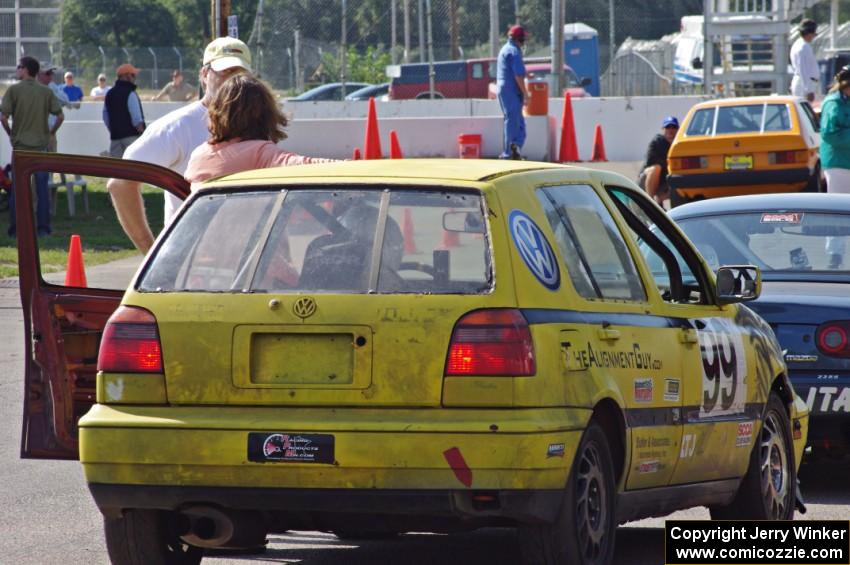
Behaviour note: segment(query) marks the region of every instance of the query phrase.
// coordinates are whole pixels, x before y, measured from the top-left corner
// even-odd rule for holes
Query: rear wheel
[[[575,458],[560,511],[554,523],[522,526],[519,531],[523,560],[526,565],[606,565],[612,561],[616,528],[615,505],[615,487],[613,463],[607,439],[601,427],[595,422],[591,422],[584,434]]]
[[[825,180],[822,177],[820,163],[818,163],[809,178],[806,185],[803,190],[804,192],[821,193],[826,192]]]
[[[104,528],[109,558],[113,565],[196,565],[200,563],[203,555],[203,549],[186,544],[178,536],[170,518],[171,514],[163,511],[134,509],[126,511],[123,517],[118,519],[104,518]]]
[[[685,196],[679,193],[677,189],[671,187],[670,194],[670,203],[671,209],[686,203],[690,200]]]
[[[712,519],[783,520],[793,519],[795,504],[796,470],[790,421],[783,402],[776,392],[770,392],[762,427],[752,451],[748,470],[733,501],[727,506],[710,508]]]

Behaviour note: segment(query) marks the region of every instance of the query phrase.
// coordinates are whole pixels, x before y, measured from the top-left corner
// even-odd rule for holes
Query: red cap
[[[514,25],[509,29],[508,36],[517,40],[521,41],[525,41],[526,37],[526,33],[523,27],[519,25]]]

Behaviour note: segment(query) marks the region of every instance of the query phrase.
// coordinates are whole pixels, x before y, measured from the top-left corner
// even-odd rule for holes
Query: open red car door
[[[13,161],[21,297],[24,322],[25,346],[25,392],[21,452],[22,458],[63,459],[78,459],[77,422],[95,401],[97,354],[103,328],[120,301],[125,289],[107,289],[68,287],[46,282],[42,275],[38,242],[33,214],[33,197],[28,185],[33,174],[38,171],[139,181],[168,191],[185,200],[189,193],[189,185],[180,175],[158,166],[126,160],[33,152],[14,152]]]

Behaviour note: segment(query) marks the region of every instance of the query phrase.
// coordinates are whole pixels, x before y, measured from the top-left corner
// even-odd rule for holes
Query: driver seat
[[[299,289],[315,291],[317,290],[366,292],[368,283],[371,247],[358,242],[340,238],[332,234],[328,234],[316,238],[308,244],[298,285]]]

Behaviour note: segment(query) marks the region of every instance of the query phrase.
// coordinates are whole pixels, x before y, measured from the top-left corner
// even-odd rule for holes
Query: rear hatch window
[[[374,293],[475,294],[489,292],[492,287],[492,270],[483,203],[481,193],[415,189],[367,189],[336,187],[269,191],[218,192],[201,195],[189,205],[143,272],[137,289],[150,292],[265,292],[284,293],[317,292],[362,294]]]

